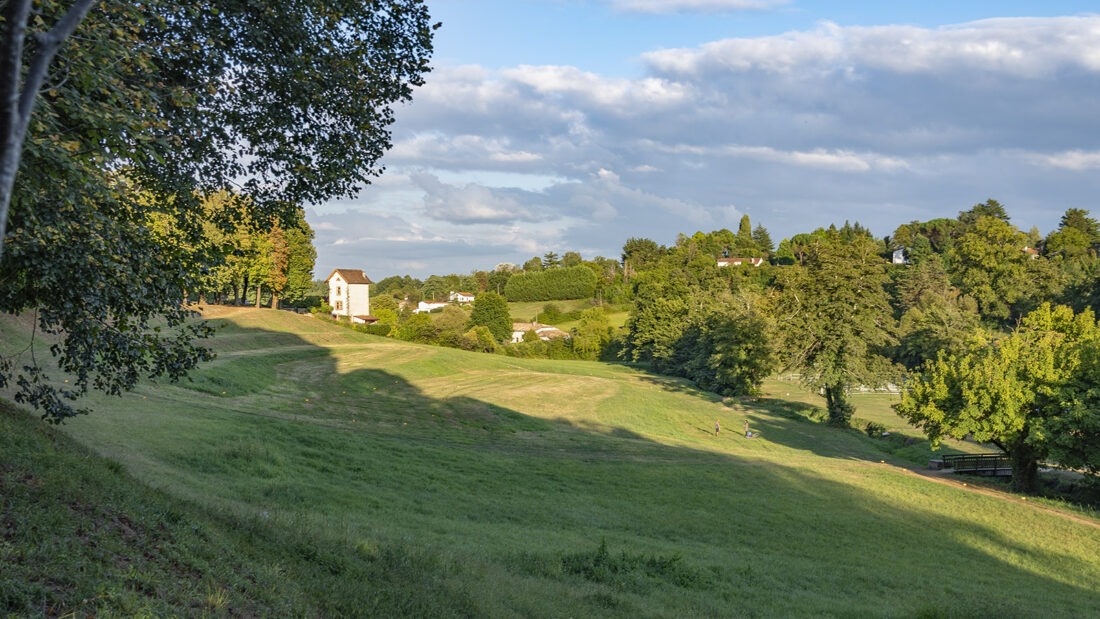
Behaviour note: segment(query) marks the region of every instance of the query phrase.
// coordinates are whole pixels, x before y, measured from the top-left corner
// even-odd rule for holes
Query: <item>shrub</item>
[[[872,438],[879,438],[886,432],[886,428],[884,425],[874,422],[867,422],[864,428],[865,433]]]

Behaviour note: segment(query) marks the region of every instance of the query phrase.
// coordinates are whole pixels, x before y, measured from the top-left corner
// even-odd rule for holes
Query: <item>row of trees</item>
[[[244,304],[250,291],[254,292],[253,301],[258,308],[266,290],[272,308],[278,308],[280,301],[293,303],[304,300],[311,291],[316,252],[313,243],[314,234],[301,208],[296,209],[289,224],[278,220],[263,222],[253,220],[251,203],[247,198],[226,192],[220,192],[206,198],[203,203],[204,216],[202,241],[210,254],[210,267],[196,292],[201,302]]]

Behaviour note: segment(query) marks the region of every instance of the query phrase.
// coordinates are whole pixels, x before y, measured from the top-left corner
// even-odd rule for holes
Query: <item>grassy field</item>
[[[890,395],[856,396],[857,416],[882,423],[908,442],[888,442],[810,422],[821,402],[791,382],[772,381],[758,400],[724,400],[681,381],[605,364],[516,359],[394,342],[292,314],[267,310],[217,311],[219,359],[183,385],[145,385],[131,396],[94,400],[95,414],[66,423],[64,432],[107,460],[100,460],[12,412],[2,412],[4,508],[0,515],[0,566],[0,602],[18,615],[20,595],[51,614],[332,614],[392,616],[587,616],[1100,617],[1100,527],[1092,516],[926,474],[915,464],[928,456],[927,447],[889,411]],[[114,536],[88,551],[89,529]],[[746,419],[763,437],[747,441],[740,433]],[[69,527],[85,511],[100,526]],[[56,502],[61,514],[37,515]],[[83,573],[52,582],[58,571]],[[95,548],[119,545],[105,556]]]
[[[511,317],[515,322],[532,322],[542,311],[547,304],[552,303],[558,307],[563,314],[574,311],[581,311],[593,307],[591,299],[581,299],[579,300],[545,301],[539,302],[512,302],[508,304]],[[629,315],[628,311],[604,306],[610,309],[608,315],[609,325],[613,327],[621,327],[625,325]],[[579,320],[554,323],[561,329],[567,331],[579,325]]]

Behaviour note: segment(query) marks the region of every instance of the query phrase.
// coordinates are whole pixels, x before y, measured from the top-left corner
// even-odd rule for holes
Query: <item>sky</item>
[[[437,30],[431,72],[408,104],[397,106],[392,148],[382,160],[386,172],[356,197],[309,206],[306,217],[316,234],[318,279],[338,268],[362,269],[375,281],[393,275],[464,274],[555,252],[618,258],[625,240],[644,237],[671,246],[680,234],[736,228],[743,215],[766,227],[774,241],[833,224],[857,221],[882,238],[906,222],[952,216],[992,197],[1002,203],[1020,230],[1053,231],[1067,208],[1084,208],[1100,216],[1095,200],[1100,193],[1100,3],[1057,1],[876,2],[783,0],[427,0]]]

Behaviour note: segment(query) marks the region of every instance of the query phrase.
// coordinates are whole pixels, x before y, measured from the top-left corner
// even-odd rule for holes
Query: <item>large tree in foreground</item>
[[[825,395],[830,424],[846,426],[854,410],[847,396],[852,387],[877,387],[891,381],[897,370],[887,358],[888,348],[896,342],[896,327],[885,286],[887,282],[886,268],[877,244],[868,236],[858,236],[846,242],[833,230],[806,247],[806,267],[784,270],[777,283],[781,292],[776,313],[776,329],[781,341],[779,348],[786,368],[798,372],[806,385],[819,390]]]
[[[229,189],[250,197],[252,221],[280,219],[289,226],[300,205],[352,194],[382,171],[378,161],[389,145],[394,104],[408,100],[428,68],[432,27],[422,0],[227,0],[135,3],[120,1],[7,0],[0,9],[0,188],[10,184],[9,195],[0,192],[0,219],[6,226],[0,258],[0,312],[35,310],[38,329],[61,338],[51,350],[60,369],[76,377],[63,392],[52,388],[36,356],[0,359],[0,385],[15,382],[18,400],[38,406],[51,421],[77,413],[67,401],[93,387],[113,394],[132,387],[141,375],[178,378],[209,354],[194,341],[207,333],[181,304],[187,291],[197,290],[210,257],[203,251],[201,196]],[[162,231],[166,221],[175,232],[166,236],[149,223],[154,219]]]
[[[1096,471],[1100,464],[1100,330],[1091,310],[1075,315],[1069,307],[1044,304],[1023,318],[1021,325],[1010,335],[994,342],[983,336],[976,336],[964,352],[941,355],[923,366],[919,373],[907,382],[906,389],[895,409],[905,419],[922,428],[935,446],[946,437],[967,438],[996,445],[1011,458],[1014,488],[1024,492],[1035,491],[1039,463],[1048,458],[1068,466],[1083,467]]]

